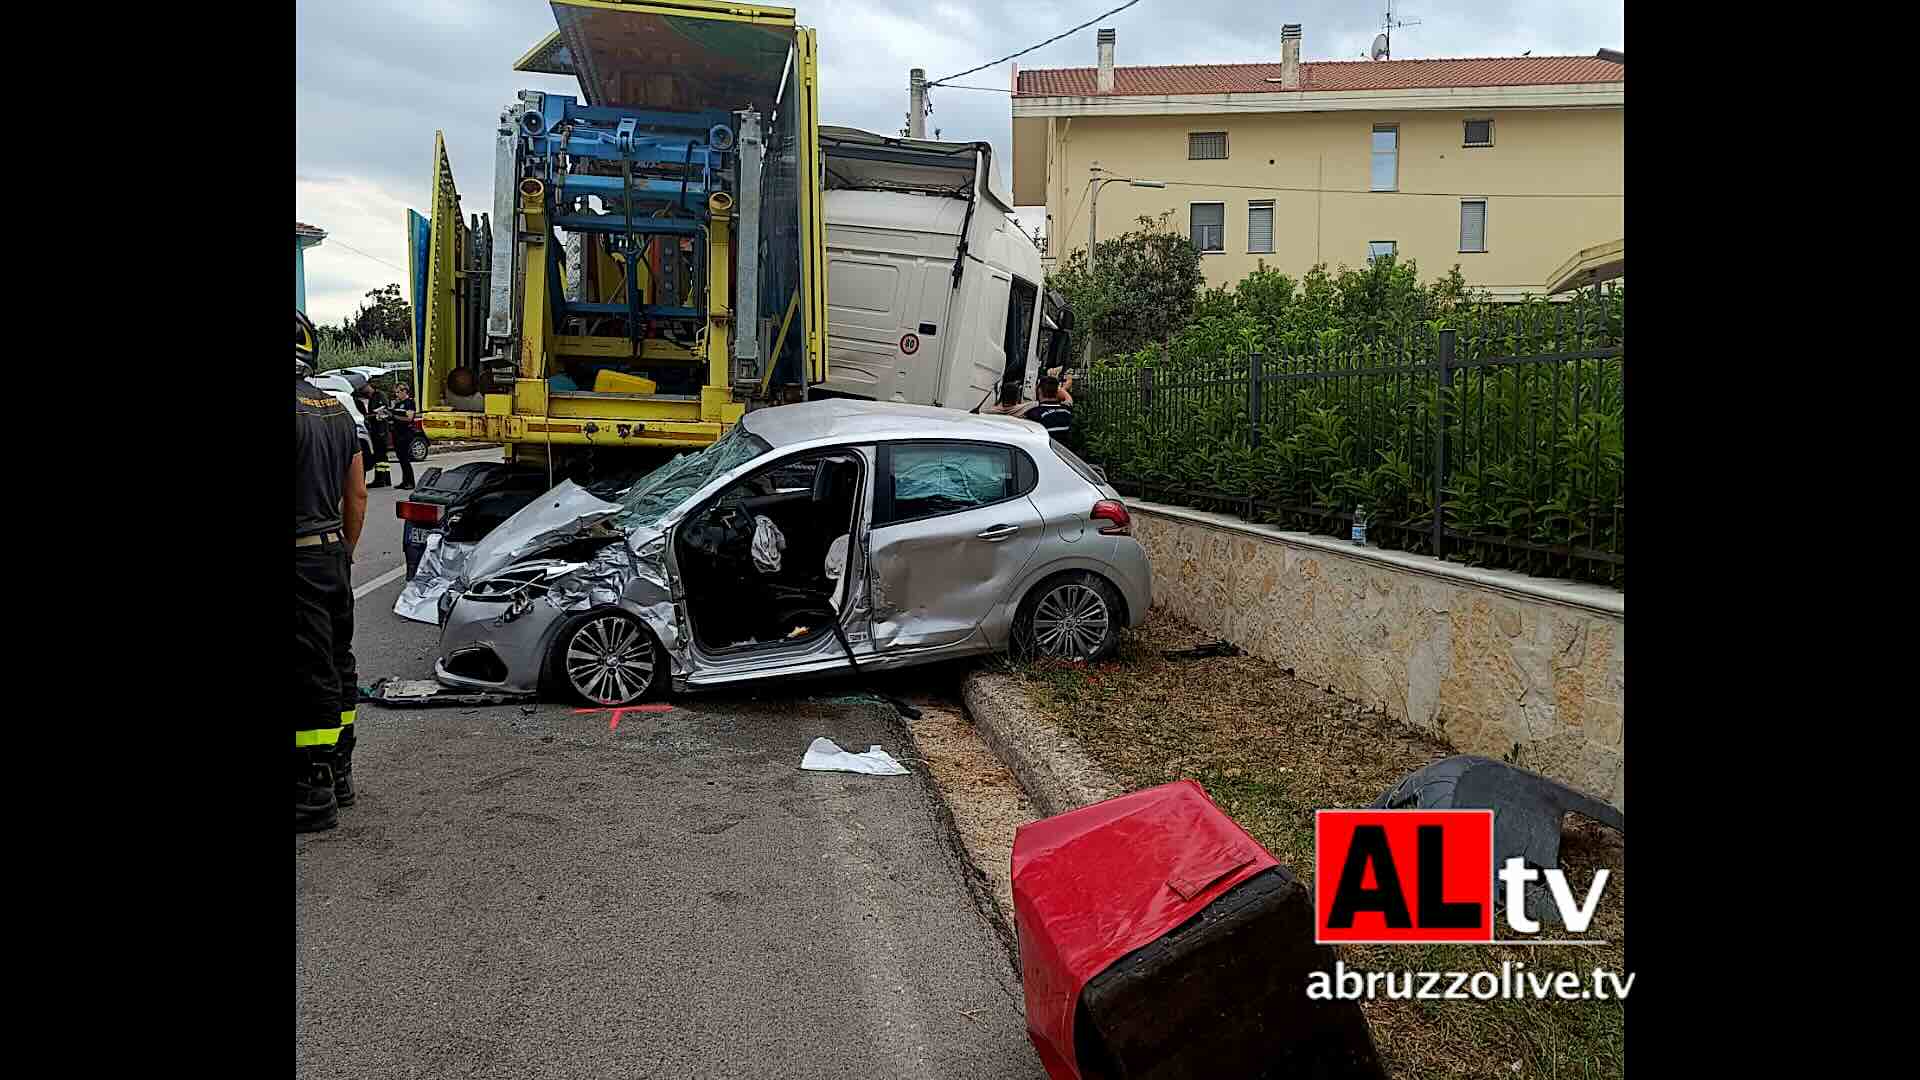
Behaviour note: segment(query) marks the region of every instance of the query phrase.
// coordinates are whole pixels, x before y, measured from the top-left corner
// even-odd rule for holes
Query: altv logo
[[[1496,940],[1494,920],[1493,810],[1321,810],[1316,813],[1316,941],[1322,943],[1491,943]],[[1575,896],[1563,870],[1531,870],[1516,856],[1498,870],[1506,925],[1518,935],[1540,934],[1542,924],[1525,913],[1525,886],[1544,877],[1566,933],[1585,933],[1596,913],[1610,872],[1598,869],[1584,897]]]

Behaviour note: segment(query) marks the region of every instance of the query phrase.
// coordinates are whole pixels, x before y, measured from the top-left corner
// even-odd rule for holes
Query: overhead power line
[[[404,274],[408,271],[376,256],[372,255],[336,239],[328,238],[328,242],[388,267]]]
[[[1136,5],[1141,0],[1127,0],[1129,1],[1037,44],[958,73],[927,83],[928,88],[941,85],[950,80],[959,78],[985,69],[1029,53],[1095,24],[1100,20]]]

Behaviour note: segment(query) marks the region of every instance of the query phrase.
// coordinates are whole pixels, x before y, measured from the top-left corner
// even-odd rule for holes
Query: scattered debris
[[[869,704],[887,705],[893,708],[902,716],[908,719],[919,719],[922,715],[921,710],[900,698],[875,692],[870,691],[817,699],[828,704],[856,705]]]
[[[492,706],[525,701],[529,695],[482,691],[465,691],[442,686],[431,680],[407,680],[384,677],[362,691],[362,700],[390,707]]]
[[[1624,834],[1624,815],[1608,804],[1544,776],[1493,759],[1471,755],[1456,755],[1428,765],[1410,774],[1372,803],[1375,809],[1492,809],[1494,813],[1495,866],[1502,866],[1509,857],[1521,856],[1529,866],[1541,869],[1558,868],[1563,817],[1571,811]]]
[[[1165,658],[1178,660],[1241,656],[1245,653],[1229,641],[1219,640],[1182,650],[1169,650],[1162,653]]]
[[[872,775],[908,775],[908,770],[878,745],[872,745],[864,754],[855,754],[844,750],[831,740],[824,737],[817,737],[807,748],[800,767],[804,770],[817,771],[840,771]]]

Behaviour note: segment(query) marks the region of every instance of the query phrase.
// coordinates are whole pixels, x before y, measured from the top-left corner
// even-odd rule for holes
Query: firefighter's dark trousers
[[[295,747],[331,752],[340,741],[343,725],[352,724],[358,696],[357,675],[352,649],[353,601],[348,555],[342,534],[335,531],[321,543],[295,547],[295,644],[296,648]]]

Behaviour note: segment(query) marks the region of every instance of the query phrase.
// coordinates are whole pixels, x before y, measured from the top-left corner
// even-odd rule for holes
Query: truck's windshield
[[[709,481],[770,451],[771,444],[736,424],[729,433],[699,452],[678,456],[645,477],[616,499],[625,509],[613,518],[615,525],[623,529],[654,524],[693,495]]]

